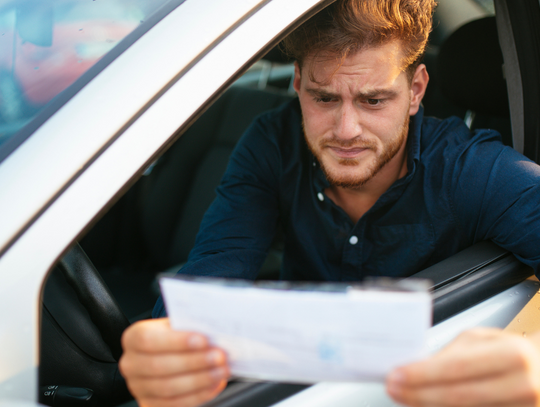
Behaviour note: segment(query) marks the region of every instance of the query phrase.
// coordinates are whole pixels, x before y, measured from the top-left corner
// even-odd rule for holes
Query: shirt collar
[[[415,169],[417,163],[420,159],[420,154],[421,132],[423,120],[424,113],[424,109],[421,104],[418,111],[414,116],[411,117],[409,125],[408,142],[408,173],[413,173]]]

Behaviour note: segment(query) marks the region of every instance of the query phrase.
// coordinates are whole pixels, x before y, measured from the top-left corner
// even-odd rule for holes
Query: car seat
[[[286,91],[257,89],[233,86],[224,93],[168,150],[82,240],[81,245],[98,269],[131,320],[152,307],[158,294],[148,294],[148,287],[155,274],[169,269],[178,270],[185,261],[194,243],[202,217],[215,196],[215,192],[236,143],[255,117],[263,112],[276,107],[293,98]],[[276,274],[279,267],[279,257],[274,250],[265,266]],[[137,289],[140,295],[134,296],[132,291]]]
[[[436,72],[442,93],[456,105],[466,110],[467,114],[464,119],[471,129],[486,128],[494,129],[500,132],[506,145],[512,146],[512,142],[507,87],[505,78],[503,57],[499,44],[498,35],[495,17],[488,17],[476,20],[463,25],[450,35],[442,45],[437,59]]]
[[[161,159],[150,175],[143,180],[145,189],[141,201],[141,219],[145,244],[158,267],[165,268],[184,262],[193,246],[200,222],[206,210],[215,197],[215,189],[218,185],[224,172],[231,154],[237,142],[254,117],[265,111],[275,107],[292,98],[281,93],[234,87],[226,92],[181,138]]]

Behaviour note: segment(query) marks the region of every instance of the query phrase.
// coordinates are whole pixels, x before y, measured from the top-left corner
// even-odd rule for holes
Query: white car
[[[283,61],[258,60],[269,52],[279,54],[275,47],[286,35],[333,0],[94,0],[0,0],[0,308],[4,309],[0,322],[0,405],[36,406],[39,401],[52,405],[134,405],[117,368],[122,330],[132,321],[145,317],[157,295],[153,280],[157,272],[178,270],[191,246],[199,219],[209,202],[234,143],[253,116],[290,98],[291,64]],[[500,129],[505,141],[537,162],[540,158],[540,3],[536,0],[441,0],[426,61],[432,80],[424,102],[427,115],[461,114],[472,128],[487,125]],[[417,274],[434,282],[434,323],[428,345],[435,352],[463,330],[475,326],[498,326],[526,334],[536,328],[540,308],[537,281],[529,278],[533,271],[490,242],[483,242]],[[300,407],[392,405],[381,384],[321,383],[312,386],[278,383],[238,383],[233,383],[211,406]],[[503,65],[481,53],[498,50],[496,29],[486,40],[476,21],[497,28]],[[279,267],[279,242],[275,243],[261,276],[272,278]],[[474,83],[463,83],[463,75]],[[484,40],[496,47],[485,47]]]

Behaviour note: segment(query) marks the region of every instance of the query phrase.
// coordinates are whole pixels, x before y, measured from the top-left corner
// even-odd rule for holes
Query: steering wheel
[[[130,398],[126,385],[118,370],[118,361],[122,353],[120,340],[122,333],[128,326],[129,322],[95,267],[79,245],[76,245],[62,258],[50,274],[45,285],[43,297],[43,309],[41,321],[40,356],[39,376],[40,386],[61,385],[93,389],[95,401],[100,405],[110,405],[117,404]]]
[[[87,310],[93,323],[97,326],[101,333],[104,340],[111,350],[113,357],[118,361],[122,352],[120,341],[122,333],[129,325],[129,321],[120,308],[109,289],[88,257],[78,243],[59,261],[59,266],[65,277],[78,296],[79,300]]]

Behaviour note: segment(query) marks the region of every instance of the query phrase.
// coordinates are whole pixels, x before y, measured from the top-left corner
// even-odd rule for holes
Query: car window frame
[[[147,166],[174,141],[189,124],[254,61],[265,53],[296,26],[334,0],[300,0],[291,5],[287,0],[265,1],[239,20],[204,50],[187,66],[170,79],[168,86],[163,88],[119,131],[115,131],[107,145],[93,155],[92,161],[83,166],[77,174],[72,174],[68,184],[50,200],[41,212],[29,220],[24,230],[16,236],[0,258],[0,286],[5,296],[0,296],[0,301],[6,307],[17,303],[17,312],[3,322],[2,327],[13,333],[18,345],[11,350],[10,355],[0,353],[0,364],[10,367],[0,379],[0,397],[20,398],[28,400],[35,400],[37,380],[39,313],[42,285],[47,273],[68,248],[91,224],[106,209],[139,177]],[[211,75],[215,66],[233,51],[245,46],[248,37],[249,46],[243,49],[240,58],[226,68],[218,78],[213,76],[213,82],[197,103],[190,99],[192,110],[181,118],[175,112],[185,95],[198,90],[193,84],[193,75]],[[176,121],[165,126],[159,115],[165,115],[170,118],[172,113]],[[270,30],[261,36],[260,28],[266,25]],[[134,150],[138,152],[129,157],[124,152]],[[63,109],[73,102],[74,98],[54,115],[62,113]],[[282,9],[287,9],[289,14],[284,18]],[[183,88],[192,82],[190,92]],[[141,139],[153,143],[151,148],[145,143]],[[195,74],[204,69],[207,74]],[[5,168],[0,167],[0,179]]]
[[[0,164],[0,183],[3,187],[3,193],[11,198],[0,201],[0,257],[17,238],[93,161],[97,157],[165,92],[225,36],[269,0],[241,0],[222,12],[206,13],[210,27],[194,27],[190,20],[182,21],[182,14],[196,14],[202,7],[211,8],[220,1],[214,0],[189,0],[169,14],[113,61],[36,130],[26,141]],[[192,32],[195,36],[184,44],[181,39]],[[171,53],[169,49],[182,49],[183,52]]]

